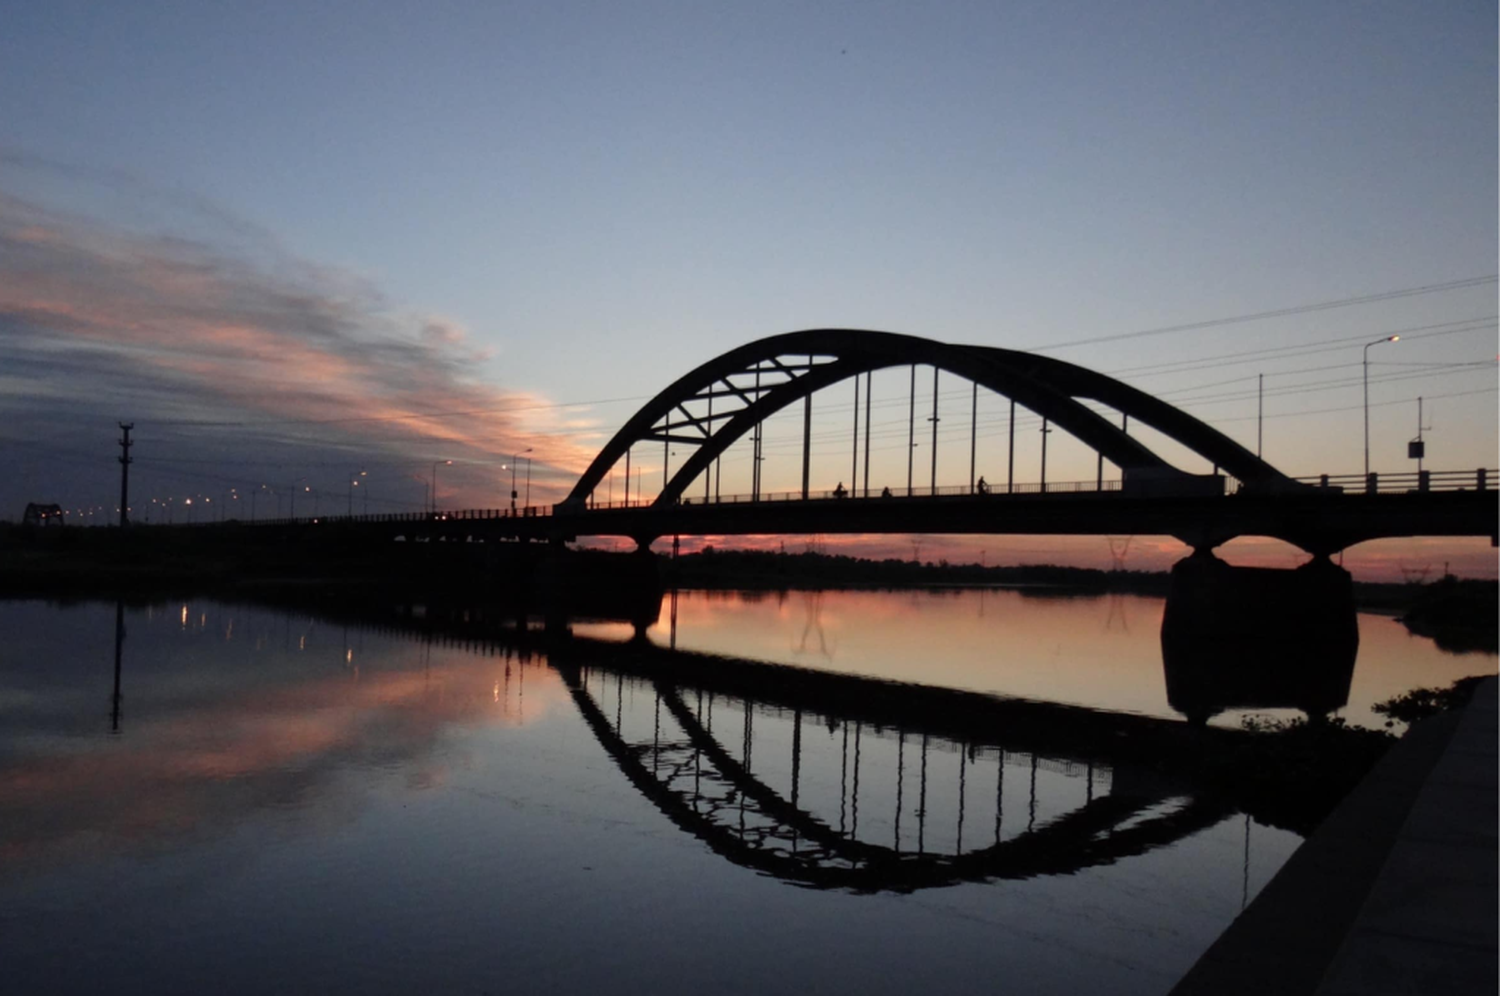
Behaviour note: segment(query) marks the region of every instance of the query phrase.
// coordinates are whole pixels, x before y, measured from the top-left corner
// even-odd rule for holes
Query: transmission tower
[[[1124,537],[1106,536],[1112,560],[1112,572],[1123,572],[1130,547],[1135,537],[1133,535]]]

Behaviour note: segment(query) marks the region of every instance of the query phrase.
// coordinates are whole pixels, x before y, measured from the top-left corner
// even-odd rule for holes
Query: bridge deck
[[[615,504],[440,511],[435,513],[269,520],[253,524],[259,527],[359,528],[374,537],[546,540],[553,542],[595,536],[622,536],[645,542],[671,535],[877,534],[1170,535],[1196,548],[1210,548],[1240,535],[1279,538],[1314,553],[1329,554],[1369,539],[1409,536],[1482,536],[1500,540],[1500,492],[1489,486],[1495,475],[1482,471],[1407,481],[1401,474],[1361,481],[1366,489],[1352,492],[1332,483],[1289,491],[1222,493],[1224,478],[1213,477],[1174,482],[1169,490],[1154,493],[1149,486],[1127,489],[1113,481],[1020,486],[978,493],[966,487],[871,495],[822,491],[722,497],[716,501],[688,498],[673,504],[622,502]]]

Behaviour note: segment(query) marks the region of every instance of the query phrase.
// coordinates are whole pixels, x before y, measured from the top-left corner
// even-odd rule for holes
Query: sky
[[[178,4],[139,2],[6,4],[0,62],[0,518],[18,519],[26,501],[56,501],[102,522],[118,505],[117,421],[133,422],[132,505],[137,517],[214,517],[223,508],[312,512],[420,510],[435,483],[443,507],[504,506],[512,483],[536,504],[560,499],[606,440],[647,399],[696,365],[752,339],[807,327],[880,328],[950,342],[1034,349],[1117,376],[1206,420],[1292,475],[1361,472],[1363,345],[1400,334],[1369,351],[1371,468],[1404,473],[1422,396],[1429,470],[1497,466],[1497,11],[1487,3],[400,4]],[[1020,561],[1112,564],[1105,539],[897,537],[865,540],[790,538],[878,554]],[[1350,549],[1356,576],[1401,577],[1441,568],[1494,577],[1489,541],[1395,540]],[[906,375],[876,374],[872,483],[905,484]],[[852,384],[815,397],[814,487],[847,478]],[[943,375],[939,483],[967,483],[966,384]],[[767,425],[766,489],[800,484],[800,413]],[[980,473],[1004,479],[1007,401],[986,395],[979,416]],[[1058,433],[1049,440],[1048,480],[1092,480],[1093,452]],[[1016,480],[1039,478],[1039,423],[1017,419]],[[1127,566],[1163,567],[1183,550],[1174,540],[1137,537]],[[1292,548],[1247,538],[1231,546],[1251,562],[1296,563]],[[748,449],[726,456],[725,489],[748,490]],[[1183,469],[1205,473],[1190,453],[1142,434]],[[649,497],[659,485],[660,455],[636,462]],[[930,370],[918,382],[918,411],[931,408]]]

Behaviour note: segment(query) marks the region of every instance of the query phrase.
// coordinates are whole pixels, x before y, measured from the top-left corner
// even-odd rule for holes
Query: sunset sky
[[[880,328],[954,342],[1037,350],[1111,374],[1174,403],[1256,449],[1257,377],[1264,374],[1264,457],[1291,475],[1362,470],[1361,355],[1367,341],[1401,335],[1369,351],[1372,468],[1387,473],[1415,470],[1405,453],[1423,399],[1429,470],[1497,466],[1497,22],[1493,3],[394,4],[11,4],[0,44],[0,519],[18,519],[27,500],[113,517],[118,495],[117,420],[135,422],[132,501],[137,519],[214,515],[218,504],[304,511],[417,511],[439,460],[438,501],[449,508],[505,505],[515,456],[529,449],[532,502],[558,500],[605,441],[645,400],[692,367],[751,339],[805,327]],[[1400,540],[1357,547],[1346,558],[1359,576],[1398,578],[1448,564],[1470,575],[1496,575],[1489,541]],[[1106,540],[925,538],[921,557],[1111,564]],[[906,371],[876,374],[872,484],[905,485]],[[851,384],[815,397],[814,487],[848,478]],[[940,483],[967,483],[967,384],[943,377]],[[800,412],[768,425],[766,488],[789,489],[800,481]],[[1004,478],[1005,400],[980,402],[979,472]],[[1048,480],[1093,479],[1093,452],[1059,434],[1049,442]],[[1039,439],[1035,419],[1017,421],[1017,481],[1038,479]],[[1138,538],[1128,566],[1163,567],[1182,551],[1172,540]],[[1248,561],[1290,566],[1292,548],[1249,540],[1235,544]],[[743,444],[726,456],[724,490],[748,490],[749,455]],[[661,485],[659,449],[636,460],[648,495]],[[911,540],[854,542],[864,552],[912,556]],[[930,370],[918,386],[919,419],[932,405]],[[1178,449],[1161,449],[1188,470],[1206,471]]]

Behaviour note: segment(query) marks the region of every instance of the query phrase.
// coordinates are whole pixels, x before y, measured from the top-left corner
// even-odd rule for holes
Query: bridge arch
[[[1005,839],[981,845],[955,850],[878,844],[825,822],[798,804],[795,789],[789,800],[733,756],[699,720],[676,683],[651,678],[648,685],[657,697],[660,729],[676,725],[684,739],[668,736],[667,744],[627,741],[590,689],[586,672],[598,666],[554,661],[585,723],[631,784],[677,826],[701,840],[716,853],[737,864],[802,886],[866,893],[881,891],[906,892],[967,882],[1075,873],[1167,846],[1222,821],[1234,811],[1223,802],[1194,794],[1173,800],[1164,792],[1093,795],[1073,810]],[[752,833],[734,832],[725,803],[733,798],[750,807]]]
[[[1302,487],[1229,437],[1176,407],[1106,375],[1058,359],[995,347],[948,344],[905,334],[847,329],[817,329],[773,335],[730,350],[682,376],[641,407],[604,446],[561,506],[582,507],[617,461],[638,443],[686,444],[697,448],[670,477],[653,503],[658,506],[678,503],[690,484],[733,444],[770,416],[824,388],[875,370],[923,364],[956,375],[1011,399],[1063,429],[1121,468],[1127,484],[1145,479],[1188,477],[1124,430],[1083,403],[1095,400],[1173,439],[1256,490],[1292,490]]]

